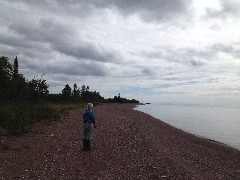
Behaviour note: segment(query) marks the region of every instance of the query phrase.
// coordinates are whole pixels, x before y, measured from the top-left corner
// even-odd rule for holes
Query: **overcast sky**
[[[240,101],[240,0],[86,0],[0,0],[0,56],[7,56],[12,61],[17,55],[21,72],[29,81],[35,75],[45,74],[45,78],[50,86],[49,90],[53,93],[60,93],[65,84],[89,85],[91,90],[97,90],[104,98],[112,97],[121,93],[122,97],[138,99],[143,102],[164,101],[182,101],[215,100],[224,99]]]

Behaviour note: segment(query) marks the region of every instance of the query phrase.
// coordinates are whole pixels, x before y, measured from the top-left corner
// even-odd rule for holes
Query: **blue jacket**
[[[90,119],[94,125],[96,123],[96,119],[93,111],[91,108],[89,108],[84,112],[83,117],[84,123],[87,123]]]

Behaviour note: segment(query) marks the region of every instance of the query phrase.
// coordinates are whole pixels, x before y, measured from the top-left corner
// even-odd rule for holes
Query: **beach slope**
[[[83,179],[204,179],[240,179],[240,151],[234,149],[215,142],[186,133],[146,114],[135,110],[133,104],[106,104],[94,107],[95,114],[97,119],[97,126],[92,143],[92,152],[85,152],[81,151],[82,143],[82,128],[81,115],[85,109],[77,109],[71,110],[68,117],[50,126],[44,126],[44,133],[30,133],[20,137],[1,137],[2,143],[8,143],[13,147],[27,147],[17,151],[16,149],[4,150],[0,149],[0,179]]]

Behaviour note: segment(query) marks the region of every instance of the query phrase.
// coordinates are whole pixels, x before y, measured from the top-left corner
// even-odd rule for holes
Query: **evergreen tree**
[[[73,96],[77,96],[77,86],[78,85],[74,84]]]
[[[19,102],[24,100],[27,99],[28,93],[28,85],[24,76],[20,74],[18,74],[18,65],[17,56],[14,60],[14,64],[9,63],[9,59],[6,57],[2,56],[0,59],[0,100],[4,102],[4,101],[9,102],[9,101],[14,102]]]
[[[77,87],[77,84],[74,84],[73,95],[75,98],[80,97],[80,91]]]
[[[71,88],[67,83],[62,91],[63,96],[68,97],[70,97],[72,94],[72,89]]]
[[[13,78],[15,78],[16,79],[18,75],[18,62],[17,55],[15,59],[14,58],[14,62],[13,69],[14,67],[13,72]]]

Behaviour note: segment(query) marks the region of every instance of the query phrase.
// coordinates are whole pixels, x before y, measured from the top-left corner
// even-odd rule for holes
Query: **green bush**
[[[0,108],[0,126],[8,131],[9,133],[14,134],[20,134],[26,132],[30,125],[33,123],[27,110],[24,106],[14,105],[8,105]]]
[[[0,126],[8,132],[12,134],[21,134],[27,132],[33,123],[37,121],[44,121],[48,123],[56,120],[60,118],[61,116],[65,111],[64,109],[55,109],[43,104],[25,104],[23,105],[16,104],[12,105],[8,105],[2,106],[0,108]]]
[[[56,120],[60,118],[61,116],[60,110],[55,109],[48,107],[47,107],[41,106],[43,107],[39,107],[39,108],[36,115],[36,120],[39,121],[43,120],[44,121],[51,122]]]

